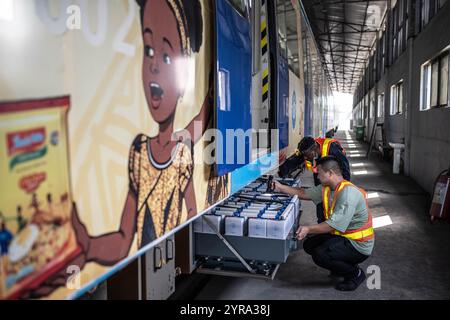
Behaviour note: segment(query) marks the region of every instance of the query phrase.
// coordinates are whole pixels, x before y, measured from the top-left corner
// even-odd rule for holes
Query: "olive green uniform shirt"
[[[368,221],[368,207],[367,209],[363,193],[353,186],[348,186],[341,190],[338,196],[333,213],[329,219],[325,221],[332,228],[340,232],[344,232],[348,229],[353,230],[361,228]],[[371,255],[374,245],[374,239],[362,242],[348,239],[357,251],[365,255]],[[305,190],[306,195],[317,205],[322,202],[322,185],[319,185]],[[331,204],[334,195],[334,191],[331,191],[329,208],[331,209]]]

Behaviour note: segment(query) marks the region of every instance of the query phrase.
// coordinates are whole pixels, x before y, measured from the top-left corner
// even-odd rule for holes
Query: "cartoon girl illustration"
[[[142,77],[145,95],[150,114],[159,126],[158,134],[153,138],[141,133],[135,138],[131,146],[129,156],[129,188],[122,213],[119,230],[95,237],[90,236],[78,216],[75,205],[72,216],[72,223],[83,253],[70,263],[83,267],[86,262],[92,261],[110,267],[127,256],[136,233],[138,248],[143,247],[183,222],[182,211],[183,200],[187,209],[187,219],[197,214],[196,199],[192,178],[194,168],[192,146],[200,139],[207,127],[212,105],[211,90],[206,97],[199,113],[185,129],[189,132],[190,141],[174,130],[174,119],[179,99],[183,96],[185,86],[177,79],[187,73],[187,61],[193,52],[198,52],[202,44],[203,25],[200,0],[137,0],[140,10],[144,51],[142,70]],[[34,292],[28,297],[41,296],[49,293],[56,287],[65,283],[67,276],[63,270]],[[203,130],[194,130],[194,121],[201,121]]]
[[[134,141],[131,149],[129,165],[130,181],[130,193],[136,198],[137,210],[137,236],[138,248],[149,243],[180,224],[183,199],[188,212],[187,219],[197,214],[195,193],[192,181],[193,165],[190,141],[183,141],[183,137],[177,137],[173,129],[175,114],[179,98],[183,95],[184,86],[178,87],[178,78],[187,73],[186,62],[192,51],[198,52],[202,42],[202,31],[201,8],[198,1],[178,0],[156,1],[140,1],[144,48],[143,75],[144,90],[150,113],[159,126],[159,134],[152,138],[140,134]],[[205,115],[209,112],[208,96],[199,114],[195,119],[206,125]],[[194,137],[193,122],[187,128],[195,143],[201,136],[204,130]]]
[[[88,261],[93,259],[102,264],[110,265],[126,257],[136,232],[138,247],[142,247],[161,236],[181,223],[181,213],[184,200],[189,218],[197,213],[195,193],[192,180],[193,168],[191,141],[183,140],[182,136],[174,132],[174,120],[178,102],[184,91],[184,85],[179,85],[178,78],[187,73],[187,60],[193,52],[198,52],[202,43],[202,30],[201,7],[198,0],[139,0],[144,48],[144,55],[142,67],[142,76],[145,95],[150,113],[159,126],[158,134],[154,137],[149,137],[143,134],[138,135],[133,141],[129,156],[129,191],[126,199],[119,231],[94,238],[89,239]],[[210,96],[207,96],[199,113],[186,128],[194,144],[201,136],[206,128],[210,109]],[[201,121],[203,127],[201,132],[194,132],[194,121]],[[116,256],[110,253],[117,252]]]

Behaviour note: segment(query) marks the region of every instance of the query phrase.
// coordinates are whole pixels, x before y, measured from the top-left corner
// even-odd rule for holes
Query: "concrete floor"
[[[373,255],[360,266],[365,270],[372,264],[380,268],[381,288],[371,290],[363,283],[355,292],[339,292],[333,288],[335,281],[328,277],[328,271],[317,267],[309,256],[302,250],[296,251],[289,256],[287,263],[282,265],[273,281],[215,276],[210,277],[208,282],[199,292],[195,298],[200,300],[209,299],[331,299],[450,299],[450,225],[447,221],[431,224],[428,216],[430,197],[410,178],[400,175],[394,175],[390,164],[379,159],[376,152],[371,155],[370,160],[366,160],[365,156],[367,145],[357,142],[353,134],[340,131],[336,136],[346,149],[351,165],[363,163],[363,167],[352,167],[352,179],[355,184],[365,189],[370,193],[378,193],[379,197],[370,199],[369,203],[374,217],[389,215],[393,224],[376,229],[376,241]],[[300,224],[315,224],[315,208],[310,202],[302,201],[303,213]],[[312,186],[313,182],[311,173],[303,173],[302,179],[303,185]],[[364,171],[368,174],[356,175],[357,171]]]

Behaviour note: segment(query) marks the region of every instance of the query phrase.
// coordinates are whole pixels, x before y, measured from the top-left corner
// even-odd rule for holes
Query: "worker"
[[[276,182],[271,183],[274,190],[292,195],[297,195],[302,200],[311,200],[316,203],[323,202],[326,220],[319,224],[307,226],[300,226],[296,232],[297,239],[301,240],[310,234],[315,236],[307,238],[303,244],[304,251],[309,254],[317,265],[330,271],[332,275],[345,278],[342,282],[337,284],[336,289],[343,291],[351,291],[356,289],[366,278],[365,272],[357,265],[364,261],[371,255],[374,245],[374,231],[372,225],[372,217],[368,207],[366,193],[344,178],[341,167],[334,156],[321,157],[317,162],[318,175],[322,185],[307,189],[289,187]]]
[[[320,138],[315,139],[309,136],[307,136],[301,140],[298,147],[299,151],[303,157],[305,167],[313,173],[315,186],[320,185],[320,180],[317,173],[316,163],[321,157],[330,156],[334,156],[338,161],[341,167],[344,179],[348,181],[351,179],[349,163],[344,149],[336,139]],[[322,203],[317,203],[316,208],[317,222],[320,223],[325,220],[323,207]]]

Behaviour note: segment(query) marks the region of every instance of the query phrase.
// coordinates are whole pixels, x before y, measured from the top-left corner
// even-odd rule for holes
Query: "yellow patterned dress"
[[[183,142],[178,142],[170,160],[166,163],[162,164],[156,162],[151,154],[150,143],[150,138],[144,135],[138,135],[134,141],[130,151],[129,164],[129,177],[131,190],[135,193],[137,200],[137,239],[138,249],[163,235],[186,220],[186,215],[182,216],[182,206],[184,198],[184,192],[193,173],[193,164],[192,153],[189,147]]]

